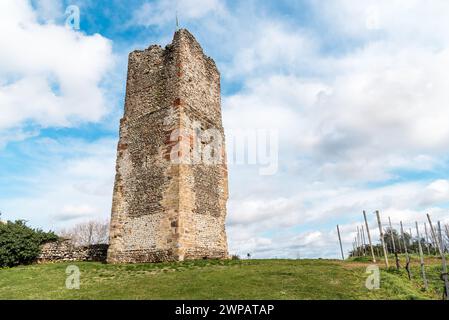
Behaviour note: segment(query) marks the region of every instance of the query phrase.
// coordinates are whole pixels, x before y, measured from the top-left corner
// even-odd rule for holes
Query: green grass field
[[[440,266],[437,259],[429,260],[428,272],[431,284],[430,292],[423,292],[417,259],[414,259],[413,280],[409,282],[404,271],[398,272],[394,270],[381,270],[381,289],[371,291],[365,288],[367,260],[356,259],[352,261],[318,260],[240,260],[218,261],[195,261],[175,263],[124,265],[110,265],[98,263],[74,263],[81,271],[79,290],[70,290],[65,287],[67,263],[33,265],[0,270],[0,299],[291,299],[441,299],[442,282],[439,278]]]

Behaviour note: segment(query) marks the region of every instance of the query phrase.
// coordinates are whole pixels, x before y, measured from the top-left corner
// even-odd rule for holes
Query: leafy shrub
[[[44,232],[39,229],[33,229],[27,226],[25,221],[20,220],[15,222],[8,221],[7,223],[0,223],[0,267],[11,267],[23,264],[29,264],[35,261],[40,252],[40,245],[44,244],[44,243],[58,240],[58,236],[51,232]]]

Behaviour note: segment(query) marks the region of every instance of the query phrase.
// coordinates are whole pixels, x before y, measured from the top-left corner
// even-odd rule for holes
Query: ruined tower
[[[154,45],[143,51],[134,51],[129,56],[129,62],[124,116],[120,123],[120,137],[117,150],[116,176],[113,197],[108,262],[114,263],[127,262],[152,262],[210,258],[228,258],[225,226],[227,194],[227,170],[221,113],[220,74],[213,60],[205,55],[200,45],[186,29],[175,32],[173,42],[164,49]]]

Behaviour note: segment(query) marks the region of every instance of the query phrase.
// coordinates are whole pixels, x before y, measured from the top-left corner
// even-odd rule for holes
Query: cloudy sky
[[[258,165],[231,165],[227,228],[231,253],[252,253],[254,257],[339,257],[335,225],[341,224],[345,249],[349,251],[357,224],[362,224],[362,210],[367,210],[372,230],[376,226],[373,211],[380,210],[384,223],[390,216],[395,226],[402,219],[409,228],[415,220],[424,223],[427,211],[436,219],[448,221],[449,183],[449,0],[367,0],[235,1],[213,0],[104,1],[84,0],[0,0],[0,208],[3,220],[26,219],[33,226],[56,230],[93,218],[106,219],[110,214],[119,119],[122,115],[128,52],[156,43],[164,46],[171,41],[175,27],[175,11],[179,13],[180,24],[194,34],[208,55],[214,58],[222,74],[222,103],[225,129],[229,132],[238,129],[277,130],[279,137],[278,171],[273,175],[260,175]],[[66,27],[66,9],[71,4],[80,8],[80,30]]]

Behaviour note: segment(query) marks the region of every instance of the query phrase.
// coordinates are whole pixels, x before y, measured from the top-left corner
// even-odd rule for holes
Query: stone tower
[[[228,194],[226,161],[221,113],[220,74],[213,60],[205,55],[197,40],[184,28],[175,33],[173,42],[164,49],[154,45],[143,51],[134,51],[129,56],[129,61],[124,115],[120,123],[120,137],[117,150],[116,176],[113,196],[108,263],[126,263],[172,261],[178,261],[187,259],[228,258],[227,241],[225,229],[226,205]]]

